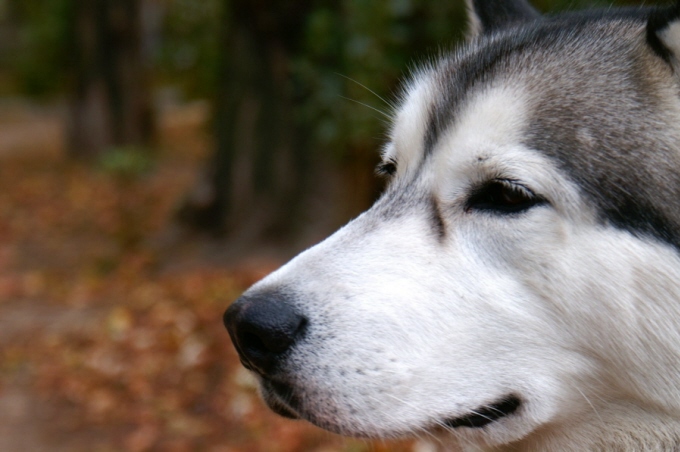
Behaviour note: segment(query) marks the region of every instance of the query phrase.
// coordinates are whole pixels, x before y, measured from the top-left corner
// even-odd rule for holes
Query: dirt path
[[[59,450],[62,445],[52,444],[42,435],[49,420],[48,411],[33,394],[27,380],[27,372],[19,369],[13,372],[0,389],[0,451],[36,451]],[[56,111],[48,112],[36,109],[25,104],[14,102],[4,102],[0,107],[0,165],[8,158],[17,157],[30,153],[54,152],[63,143],[61,119]],[[46,328],[54,329],[77,328],[84,319],[75,313],[42,306],[38,300],[5,300],[0,306],[0,348],[7,350],[31,340],[36,331]],[[64,443],[64,447],[72,446]]]
[[[65,129],[63,118],[63,108],[56,106],[37,107],[21,101],[5,101],[0,104],[0,159],[30,154],[58,153],[63,151]]]
[[[15,369],[0,391],[0,451],[6,452],[21,451],[48,451],[52,452],[89,450],[90,434],[79,436],[66,436],[55,434],[61,415],[57,407],[47,404],[33,393],[29,380],[30,376],[27,369]],[[0,343],[3,348],[22,347],[32,340],[38,333],[42,335],[59,335],[65,333],[85,332],[98,327],[106,310],[90,308],[75,309],[64,307],[44,305],[38,300],[15,300],[0,305]]]
[[[31,380],[31,370],[24,361],[9,370],[0,367],[0,429],[0,452],[28,451],[71,452],[101,450],[97,445],[114,442],[105,440],[112,432],[74,429],[69,423],[72,416],[63,406],[35,393]],[[74,307],[56,304],[44,299],[13,294],[12,286],[14,282],[5,278],[6,274],[20,271],[0,261],[0,359],[16,349],[30,349],[31,342],[38,338],[93,334],[103,323],[110,307]],[[17,101],[3,101],[0,105],[0,165],[16,160],[61,159],[65,149],[64,117],[62,107],[38,107]],[[171,129],[201,123],[205,118],[205,108],[191,106],[183,109],[177,108],[162,116],[162,128]],[[49,266],[72,265],[74,258],[69,258],[66,262],[58,255],[31,255],[35,252],[44,254],[45,250],[35,246],[38,251],[31,250],[31,243],[21,249],[30,250],[31,257],[19,256],[14,261],[23,261],[21,271],[31,274],[30,262]],[[9,244],[2,235],[4,226],[0,223],[0,245]],[[8,366],[6,362],[0,361],[0,365]]]

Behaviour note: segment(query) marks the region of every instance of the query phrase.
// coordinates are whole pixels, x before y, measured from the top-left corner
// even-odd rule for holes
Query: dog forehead
[[[485,158],[488,152],[504,147],[517,145],[522,142],[523,132],[527,129],[529,94],[521,81],[517,80],[507,83],[503,82],[480,88],[469,94],[463,107],[458,110],[455,121],[451,121],[438,132],[436,142],[428,144],[428,138],[433,135],[432,111],[436,106],[437,87],[438,83],[436,74],[422,75],[414,84],[407,99],[403,104],[394,122],[391,141],[385,151],[385,157],[397,160],[400,167],[407,169],[418,167],[427,156],[437,161],[435,167],[454,164],[462,164],[467,160]]]
[[[486,159],[488,154],[497,149],[521,144],[527,125],[527,93],[521,83],[516,82],[508,84],[502,83],[482,89],[470,96],[464,108],[460,110],[456,121],[451,123],[434,145],[431,151],[433,160],[443,163],[452,161],[462,163],[471,159],[480,161]],[[444,165],[436,164],[438,168]]]
[[[450,148],[452,141],[451,130],[456,131],[458,141],[469,142],[474,140],[492,142],[499,144],[515,140],[526,125],[526,106],[531,96],[540,97],[536,79],[552,78],[550,72],[559,69],[564,63],[564,58],[557,58],[541,44],[557,44],[558,50],[564,54],[564,42],[560,38],[564,30],[542,33],[536,30],[520,30],[513,33],[491,36],[469,42],[452,53],[443,56],[436,62],[417,72],[409,83],[393,121],[389,144],[385,147],[384,158],[396,160],[402,170],[415,167],[437,149],[441,148],[442,140]]]

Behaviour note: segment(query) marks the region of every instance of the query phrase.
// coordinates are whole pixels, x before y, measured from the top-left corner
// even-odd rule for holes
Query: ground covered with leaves
[[[0,115],[0,450],[99,451],[213,451],[217,452],[372,451],[432,450],[427,443],[374,443],[340,438],[303,423],[282,419],[269,412],[259,400],[253,378],[241,367],[221,323],[222,312],[247,286],[279,265],[278,258],[232,254],[228,260],[218,256],[231,254],[223,242],[185,232],[174,223],[174,213],[195,179],[210,144],[204,131],[205,109],[191,107],[165,114],[159,152],[147,161],[126,160],[124,152],[118,160],[88,165],[71,162],[64,156],[61,133],[54,116],[11,119]],[[22,127],[25,133],[14,140],[1,140]]]

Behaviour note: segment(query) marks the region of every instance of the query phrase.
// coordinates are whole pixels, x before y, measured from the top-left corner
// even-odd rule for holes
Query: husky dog
[[[434,433],[451,450],[643,451],[680,450],[680,2],[668,8],[632,8],[542,17],[523,0],[470,0],[471,34],[463,47],[416,73],[401,97],[379,170],[391,179],[382,197],[363,215],[252,287],[226,311],[224,320],[244,365],[258,375],[265,401],[275,412],[345,435],[381,438]]]

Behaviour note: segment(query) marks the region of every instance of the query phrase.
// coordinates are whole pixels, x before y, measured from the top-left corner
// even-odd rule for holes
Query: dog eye
[[[543,198],[534,194],[531,190],[513,181],[505,180],[495,180],[487,183],[474,191],[468,200],[466,206],[466,211],[475,210],[487,211],[506,214],[518,213],[529,209],[537,205],[548,202]]]
[[[376,173],[380,176],[393,176],[397,170],[397,166],[395,161],[390,159],[379,164],[376,169]]]

